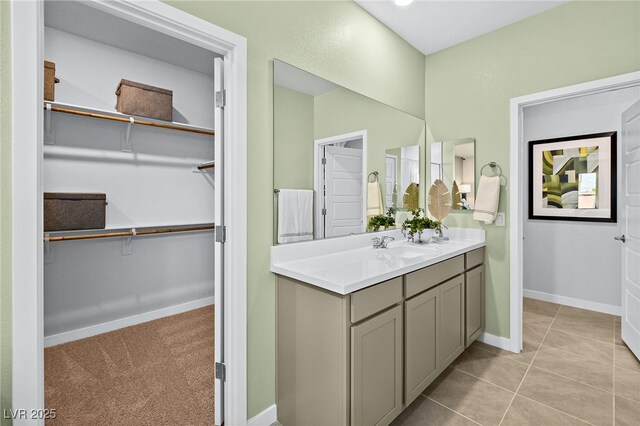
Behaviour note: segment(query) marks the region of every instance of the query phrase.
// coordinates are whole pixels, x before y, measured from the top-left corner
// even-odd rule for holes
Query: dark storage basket
[[[44,99],[48,101],[55,101],[55,84],[59,82],[59,79],[55,77],[56,71],[56,66],[54,62],[44,61]]]
[[[106,195],[102,193],[44,193],[44,231],[82,230],[87,229],[105,229]]]
[[[171,122],[173,109],[172,100],[172,91],[144,84],[123,79],[119,84],[116,91],[117,99],[117,103],[116,107],[117,111],[126,114],[147,117]]]

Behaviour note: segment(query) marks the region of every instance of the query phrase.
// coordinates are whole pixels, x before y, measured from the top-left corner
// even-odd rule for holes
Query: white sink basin
[[[385,249],[379,249],[379,250],[388,254],[394,256],[400,257],[406,259],[410,259],[432,254],[434,253],[435,249],[426,245],[421,245],[410,243],[404,242],[397,245],[389,245],[389,247]]]

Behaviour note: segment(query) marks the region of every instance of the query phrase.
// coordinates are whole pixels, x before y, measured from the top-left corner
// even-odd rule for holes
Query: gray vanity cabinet
[[[484,249],[478,249],[398,277],[343,295],[284,276],[277,276],[277,397],[278,419],[284,426],[303,425],[334,425],[355,426],[388,425],[443,371],[447,368],[482,331],[484,326]]]
[[[403,410],[402,391],[403,374],[402,361],[403,329],[402,304],[352,327],[351,334],[351,424],[355,426],[366,425],[387,425]]]
[[[405,364],[405,405],[409,404],[424,391],[433,380],[464,351],[465,345],[464,304],[464,280],[460,270],[453,268],[449,276],[457,274],[457,276],[410,299],[405,302]]]
[[[417,398],[422,392],[439,374],[438,365],[438,326],[440,314],[440,289],[436,287],[410,299],[405,302],[405,392],[407,405]]]
[[[464,280],[462,274],[440,285],[440,312],[438,324],[439,339],[438,358],[438,365],[442,371],[455,360],[465,349],[464,299]]]
[[[465,282],[466,322],[466,330],[465,341],[467,347],[484,331],[484,299],[485,267],[481,265],[465,273]]]
[[[484,247],[465,253],[465,315],[466,319],[465,330],[465,344],[467,348],[484,330],[485,322],[485,284]]]

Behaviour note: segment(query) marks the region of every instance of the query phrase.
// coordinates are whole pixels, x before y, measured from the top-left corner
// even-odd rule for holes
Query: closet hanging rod
[[[109,230],[66,231],[45,232],[44,241],[52,242],[106,238],[140,236],[174,233],[205,231],[213,231],[216,226],[212,223],[208,224],[201,224],[191,225],[173,226],[130,228],[121,228]]]
[[[201,164],[198,166],[197,167],[198,170],[203,170],[213,168],[215,167],[215,161],[209,161],[211,162],[206,162]]]
[[[193,133],[214,136],[215,132],[212,130],[196,126],[185,124],[170,122],[152,121],[148,119],[134,117],[116,112],[112,112],[76,106],[68,104],[45,102],[44,109],[47,110],[47,105],[51,105],[51,111],[102,119],[127,123],[131,123],[133,118],[133,124]]]

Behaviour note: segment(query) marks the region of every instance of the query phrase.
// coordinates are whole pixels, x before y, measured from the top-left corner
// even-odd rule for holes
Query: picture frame
[[[617,131],[606,132],[549,139],[529,141],[528,151],[529,157],[529,219],[617,223]]]

